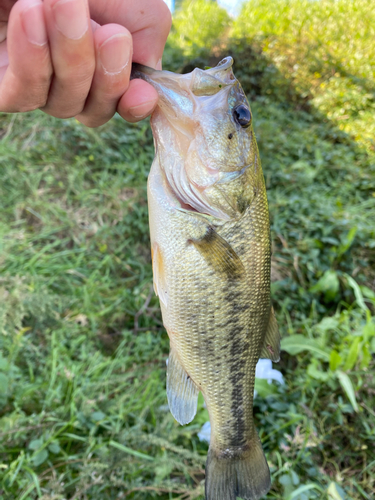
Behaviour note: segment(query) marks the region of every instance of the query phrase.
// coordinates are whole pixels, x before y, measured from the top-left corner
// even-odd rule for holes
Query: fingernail
[[[52,10],[57,27],[62,34],[68,38],[78,40],[88,31],[88,17],[86,3],[82,0],[59,0],[53,5]]]
[[[150,112],[153,106],[156,104],[154,100],[150,101],[148,101],[137,106],[129,108],[129,112],[134,118],[139,119],[146,117]]]
[[[119,33],[111,37],[102,44],[99,50],[99,55],[100,61],[106,73],[111,74],[115,74],[119,73],[129,64],[130,54],[132,44],[130,36],[124,33],[124,34]]]
[[[47,35],[44,18],[43,7],[42,3],[36,3],[23,12],[22,12],[21,16],[23,28],[27,38],[33,44],[41,46],[47,43]]]
[[[160,58],[157,63],[155,67],[155,69],[160,70],[162,70],[162,58]]]

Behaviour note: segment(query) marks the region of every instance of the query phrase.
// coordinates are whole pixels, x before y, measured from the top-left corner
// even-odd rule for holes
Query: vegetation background
[[[146,179],[153,156],[152,137],[148,122],[130,125],[117,118],[97,130],[86,129],[74,120],[57,120],[39,113],[0,116],[0,212],[0,497],[6,500],[202,499],[206,446],[196,436],[208,416],[201,399],[196,419],[189,426],[179,427],[166,408],[165,363],[168,353],[168,339],[161,322],[158,300],[153,294],[147,216]],[[185,1],[177,10],[163,65],[174,72],[215,64],[223,55],[233,54],[236,72],[250,100],[268,191],[272,224],[272,294],[283,337],[282,359],[277,367],[284,374],[285,386],[257,381],[256,421],[274,480],[267,499],[300,500],[372,499],[375,486],[375,386],[374,381],[375,321],[375,3],[371,0],[253,0],[245,4],[238,18],[232,19],[214,1]]]

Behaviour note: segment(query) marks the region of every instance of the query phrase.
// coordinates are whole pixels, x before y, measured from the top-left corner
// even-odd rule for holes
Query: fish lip
[[[219,68],[220,66],[220,69],[227,69],[232,66],[233,66],[234,61],[232,57],[230,56],[228,56],[226,57],[220,61],[218,63],[216,66],[207,70],[208,71],[211,69]]]
[[[143,79],[149,83],[154,84],[154,79],[164,75],[171,75],[174,79],[179,76],[184,76],[181,74],[175,73],[165,70],[157,70],[153,68],[133,62],[132,65],[130,77],[130,80],[137,79]]]
[[[166,70],[157,70],[148,66],[133,62],[132,65],[130,79],[134,79],[139,78],[143,79],[150,78],[153,74],[155,78],[156,77],[163,74],[172,76],[176,78],[185,76],[185,74],[174,73]],[[234,60],[230,55],[219,61],[216,66],[202,70],[211,73],[215,73],[217,69],[221,70],[225,70],[233,66]],[[194,70],[193,71],[187,74],[191,74]]]
[[[133,63],[131,69],[130,80],[135,79],[142,79],[149,83],[156,89],[160,96],[163,96],[164,91],[163,87],[174,91],[173,85],[168,85],[168,84],[180,82],[180,90],[182,96],[187,89],[184,85],[190,79],[192,82],[197,72],[208,74],[219,82],[220,82],[223,87],[233,86],[237,80],[232,72],[229,77],[229,81],[224,81],[220,74],[232,67],[234,62],[232,56],[227,56],[219,62],[216,66],[202,70],[203,69],[196,68],[189,73],[184,74],[180,73],[175,73],[165,70],[157,70],[147,66],[137,63]],[[194,89],[190,89],[191,93],[195,94]]]

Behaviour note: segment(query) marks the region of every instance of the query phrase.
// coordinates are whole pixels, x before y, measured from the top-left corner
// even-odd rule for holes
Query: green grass
[[[271,58],[281,74],[287,77],[300,95],[311,100],[314,106],[321,111],[342,130],[349,133],[374,152],[375,122],[373,118],[375,107],[374,83],[375,79],[375,45],[373,41],[375,34],[375,4],[370,0],[362,0],[355,2],[348,0],[321,0],[315,3],[308,0],[276,0],[272,2],[265,0],[256,0],[245,4],[241,14],[233,26],[233,36],[251,41],[257,40],[264,52]]]
[[[165,365],[169,341],[162,325],[157,298],[153,294],[147,218],[146,179],[153,156],[152,136],[147,122],[130,126],[118,118],[96,130],[86,129],[74,120],[55,120],[38,112],[27,115],[1,115],[0,257],[0,498],[22,500],[203,499],[206,447],[196,436],[208,416],[201,399],[196,419],[189,426],[179,427],[166,408]],[[284,373],[285,387],[260,384],[255,406],[257,425],[271,468],[274,483],[267,498],[290,500],[371,499],[375,486],[375,394],[372,376],[375,363],[375,157],[373,137],[374,75],[371,71],[374,8],[369,1],[251,2],[236,21],[230,21],[213,2],[205,13],[212,21],[210,28],[196,36],[184,28],[200,15],[196,5],[186,14],[178,14],[163,66],[178,70],[214,64],[222,54],[233,53],[236,73],[250,98],[270,203],[273,247],[272,288],[275,306],[284,341],[280,370]]]

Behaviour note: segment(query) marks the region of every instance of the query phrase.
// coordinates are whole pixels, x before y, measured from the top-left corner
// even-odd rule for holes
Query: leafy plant
[[[190,57],[196,57],[202,54],[206,54],[213,50],[218,43],[228,27],[230,20],[229,16],[224,8],[220,7],[216,2],[203,0],[185,0],[177,11],[173,21],[173,27],[172,32],[169,38],[169,43],[178,48],[183,50],[185,56]]]
[[[308,351],[313,357],[307,369],[307,374],[314,379],[327,384],[334,389],[338,381],[355,411],[359,410],[355,394],[355,390],[352,379],[348,374],[356,368],[360,370],[367,370],[372,360],[372,356],[375,352],[375,322],[371,316],[370,311],[365,304],[364,298],[358,285],[351,277],[347,276],[348,281],[353,288],[362,311],[357,313],[357,322],[352,324],[352,313],[346,310],[338,313],[332,317],[327,317],[313,327],[311,331],[312,337],[308,338],[301,334],[296,334],[282,339],[281,348],[293,356]],[[325,273],[326,278],[319,281],[315,286],[315,290],[322,290],[326,293],[338,293],[338,279],[332,280],[333,271]],[[361,316],[365,318],[365,323],[359,323]],[[358,378],[357,387],[359,388],[362,380]]]

